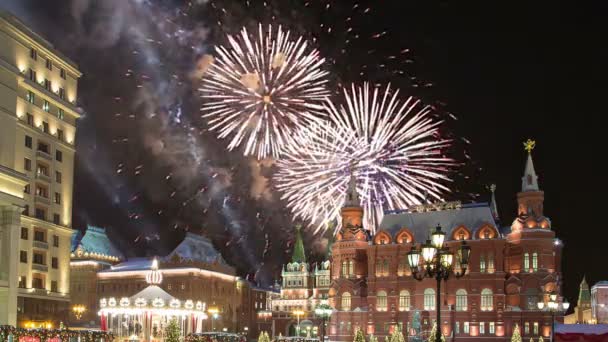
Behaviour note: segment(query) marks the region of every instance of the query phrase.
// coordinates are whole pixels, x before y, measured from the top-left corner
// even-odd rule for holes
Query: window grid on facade
[[[480,271],[481,273],[485,273],[486,271],[486,264],[484,255],[482,254],[480,257]]]
[[[411,300],[410,294],[408,290],[401,290],[399,296],[399,309],[400,311],[404,311],[409,310],[410,306]]]
[[[525,322],[524,325],[524,334],[526,334],[526,335],[530,333],[530,329],[529,322]]]
[[[481,291],[481,310],[484,311],[489,311],[493,310],[493,293],[490,289],[486,288]]]
[[[435,310],[435,290],[431,288],[428,288],[424,290],[424,310],[431,311],[431,310]]]
[[[351,305],[351,297],[350,293],[346,292],[342,294],[341,303],[341,307],[342,311],[350,311]]]
[[[532,256],[532,264],[533,272],[537,272],[538,270],[538,255],[535,251]]]
[[[494,273],[495,271],[494,258],[494,254],[492,253],[488,255],[488,259],[487,272],[490,273]]]
[[[533,326],[534,332],[533,330],[534,335],[538,335],[539,333],[539,324],[538,322],[534,322]]]
[[[525,252],[527,253],[524,253],[524,272],[529,272],[530,265],[529,260],[529,253]]]
[[[348,266],[347,261],[342,261],[342,271],[341,273],[343,277],[347,277],[348,275]]]
[[[495,322],[489,322],[489,334],[495,334]]]
[[[465,334],[469,334],[469,322],[467,321],[468,322],[464,322],[463,327],[463,331]]]
[[[462,289],[460,289],[456,291],[456,311],[467,311],[467,294],[466,290]]]
[[[480,322],[479,325],[479,333],[481,334],[485,334],[485,322]]]
[[[387,311],[387,292],[385,291],[379,291],[377,294],[377,303],[376,307],[377,311]]]
[[[455,334],[459,334],[460,332],[460,323],[461,322],[457,321],[455,323]]]
[[[353,260],[349,260],[349,268],[348,273],[350,277],[354,276],[354,262]]]

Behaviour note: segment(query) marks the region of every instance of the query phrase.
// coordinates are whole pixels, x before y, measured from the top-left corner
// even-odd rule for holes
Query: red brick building
[[[454,252],[464,239],[471,247],[471,258],[466,275],[459,279],[451,278],[442,284],[441,297],[441,330],[444,335],[460,340],[491,341],[504,341],[509,339],[517,323],[525,342],[533,338],[550,336],[551,312],[538,309],[537,303],[542,300],[546,302],[551,291],[560,292],[561,266],[561,245],[543,212],[544,193],[540,190],[532,158],[529,152],[522,181],[522,190],[517,194],[518,212],[511,226],[501,229],[497,223],[498,217],[494,196],[490,204],[482,203],[463,205],[456,202],[425,205],[386,215],[375,235],[371,236],[362,224],[363,210],[353,187],[342,210],[343,227],[332,247],[331,284],[329,295],[330,304],[336,309],[329,324],[329,333],[331,341],[352,341],[355,329],[360,328],[367,334],[374,334],[381,340],[397,327],[411,334],[427,336],[435,320],[435,298],[436,284],[434,279],[414,280],[407,262],[407,254],[414,246],[425,242],[431,229],[439,224],[446,233],[446,243]]]

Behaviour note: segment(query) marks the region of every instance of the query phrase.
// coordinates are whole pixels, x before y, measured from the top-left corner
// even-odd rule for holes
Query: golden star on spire
[[[526,150],[529,154],[535,148],[536,142],[533,140],[529,139],[523,143],[525,151]]]

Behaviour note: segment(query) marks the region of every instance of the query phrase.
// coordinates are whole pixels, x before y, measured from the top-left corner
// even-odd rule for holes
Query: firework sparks
[[[269,25],[266,31],[259,25],[257,38],[253,38],[245,28],[236,37],[228,35],[229,47],[216,47],[217,57],[207,70],[200,89],[204,102],[202,108],[203,116],[209,120],[210,130],[217,131],[220,138],[231,137],[227,148],[231,150],[243,144],[245,155],[254,155],[260,159],[271,156],[275,158],[279,156],[283,147],[291,141],[295,130],[299,127],[319,121],[323,115],[323,102],[329,93],[325,86],[327,72],[321,69],[324,62],[317,50],[311,49],[302,37],[292,40],[288,31],[283,31],[280,26],[276,29]]]
[[[317,226],[315,232],[328,228],[332,222],[337,222],[336,229],[341,229],[340,210],[344,202],[351,171],[357,179],[357,187],[365,212],[365,225],[373,232],[380,221],[385,210],[403,209],[428,199],[441,199],[442,194],[450,190],[443,184],[450,181],[448,174],[455,164],[453,160],[445,156],[445,152],[452,142],[439,137],[439,127],[442,122],[433,118],[431,108],[420,104],[419,100],[410,97],[404,100],[400,99],[398,90],[394,91],[388,85],[383,92],[366,83],[361,87],[352,86],[351,90],[344,89],[344,104],[338,107],[328,100],[324,107],[329,119],[326,123],[312,125],[299,131],[295,139],[298,143],[286,149],[283,158],[277,162],[279,169],[276,175],[276,184],[296,218],[307,220]]]

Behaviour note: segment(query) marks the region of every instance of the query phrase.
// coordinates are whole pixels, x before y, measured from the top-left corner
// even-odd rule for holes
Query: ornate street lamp
[[[568,302],[561,302],[563,303],[558,302],[558,296],[556,292],[552,291],[549,295],[549,299],[546,304],[543,300],[537,303],[537,305],[539,310],[545,310],[551,312],[551,338],[550,342],[554,341],[555,317],[555,313],[561,313],[567,311],[570,305]]]
[[[431,235],[431,239],[426,241],[421,247],[420,251],[414,247],[408,254],[408,262],[414,278],[419,281],[425,278],[435,278],[437,282],[436,299],[436,310],[437,332],[435,339],[437,342],[441,342],[440,290],[441,280],[447,280],[453,273],[456,278],[462,277],[466,272],[468,266],[470,253],[470,246],[463,240],[457,254],[461,267],[460,272],[454,272],[453,267],[454,255],[444,243],[445,237],[445,232],[443,232],[439,224]],[[422,263],[420,259],[422,253]]]
[[[212,331],[215,331],[215,327],[214,324],[215,320],[219,317],[219,310],[216,306],[212,306],[208,308],[208,312],[211,316],[212,326]]]
[[[298,309],[291,312],[297,317],[297,326],[296,331],[298,338],[300,335],[300,316],[302,316],[305,312],[302,310]]]
[[[86,308],[84,305],[80,304],[72,306],[72,310],[77,320],[79,320],[81,319],[84,312],[86,312]]]
[[[323,342],[325,341],[325,328],[326,322],[333,312],[333,310],[329,305],[325,304],[321,304],[315,308],[315,314],[322,319],[322,322],[320,332],[320,341]]]

